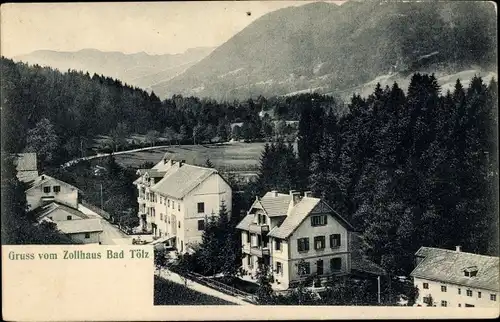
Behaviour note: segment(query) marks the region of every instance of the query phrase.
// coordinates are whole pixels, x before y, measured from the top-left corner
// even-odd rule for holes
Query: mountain
[[[119,79],[127,84],[149,90],[154,84],[171,79],[202,59],[211,52],[214,48],[202,47],[197,48],[192,48],[181,54],[150,55],[143,52],[132,54],[126,54],[119,52],[105,52],[94,49],[85,49],[75,52],[64,52],[45,50],[35,51],[29,54],[13,57],[14,60],[56,68],[63,72],[72,69],[102,75]]]
[[[281,9],[262,16],[216,49],[209,55],[176,77],[153,86],[154,92],[163,97],[177,93],[219,99],[245,99],[249,97],[282,95],[304,92],[330,93],[335,92],[347,93],[384,75],[404,79],[414,71],[440,73],[442,77],[468,70],[488,71],[496,69],[496,13],[494,4],[490,2],[367,2],[349,1],[340,6],[321,2]]]

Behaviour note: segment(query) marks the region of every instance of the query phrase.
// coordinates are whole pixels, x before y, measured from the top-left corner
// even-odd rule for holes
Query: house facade
[[[411,275],[419,292],[415,305],[422,306],[455,307],[499,307],[498,297],[499,291],[499,258],[464,252],[458,247],[454,250],[425,247],[421,247],[416,254],[416,266]]]
[[[27,203],[28,205],[28,210],[32,210],[44,205],[54,202],[60,203],[76,209],[78,208],[79,198],[79,190],[75,187],[67,183],[44,174],[42,174],[29,183],[26,192]]]
[[[85,244],[100,244],[100,235],[102,234],[103,230],[102,224],[100,219],[95,218],[91,219],[70,220],[60,221],[56,222],[57,227],[60,231],[68,236],[73,240]]]
[[[218,216],[221,205],[223,202],[229,214],[231,210],[232,189],[215,169],[190,165],[181,160],[177,161],[165,158],[151,169],[138,170],[139,178],[134,182],[139,192],[138,197],[140,225],[145,231],[151,231],[155,237],[168,240],[171,245],[176,247],[179,252],[184,253],[194,244],[200,243],[206,221],[211,216]]]
[[[312,197],[310,192],[305,192],[302,197],[300,192],[292,191],[288,194],[283,194],[276,191],[267,192],[262,198],[257,198],[244,218],[237,226],[241,231],[243,259],[242,266],[245,276],[255,280],[261,263],[267,265],[272,271],[274,281],[273,288],[279,290],[285,290],[296,285],[301,280],[311,275],[319,277],[323,282],[329,277],[351,274],[353,269],[352,264],[351,236],[354,232],[353,227],[321,199]],[[382,269],[379,274],[384,274]]]

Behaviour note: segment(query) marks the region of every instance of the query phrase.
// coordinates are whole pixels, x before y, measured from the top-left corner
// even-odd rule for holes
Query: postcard
[[[30,321],[255,320],[429,318],[493,318],[499,316],[498,107],[497,4],[486,1],[347,1],[243,1],[52,3],[6,3],[1,6],[1,127],[2,307],[5,320]]]

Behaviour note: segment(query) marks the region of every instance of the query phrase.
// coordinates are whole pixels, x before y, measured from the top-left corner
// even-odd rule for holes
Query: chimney
[[[278,195],[278,191],[276,190],[272,190],[271,192],[273,197],[277,197]]]
[[[180,160],[179,163],[179,167],[181,167],[185,162],[185,160]]]
[[[289,194],[290,194],[291,197],[292,195],[292,201],[294,207],[300,200],[300,192],[299,192],[295,190],[290,190]]]
[[[312,191],[305,191],[304,193],[304,197],[312,197]]]
[[[456,252],[461,252],[461,246],[456,246]]]

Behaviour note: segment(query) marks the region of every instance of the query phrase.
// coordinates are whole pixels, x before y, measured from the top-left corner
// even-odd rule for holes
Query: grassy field
[[[115,156],[116,161],[123,166],[137,168],[145,162],[151,162],[158,163],[167,152],[173,160],[185,160],[187,164],[201,165],[205,165],[207,159],[210,159],[215,168],[222,171],[253,171],[257,170],[259,164],[259,160],[264,147],[265,143],[248,143],[236,142],[234,143],[204,145],[189,145],[175,146],[125,154]]]
[[[154,285],[154,305],[237,305],[212,296],[211,296],[192,290],[181,285],[155,276]]]

